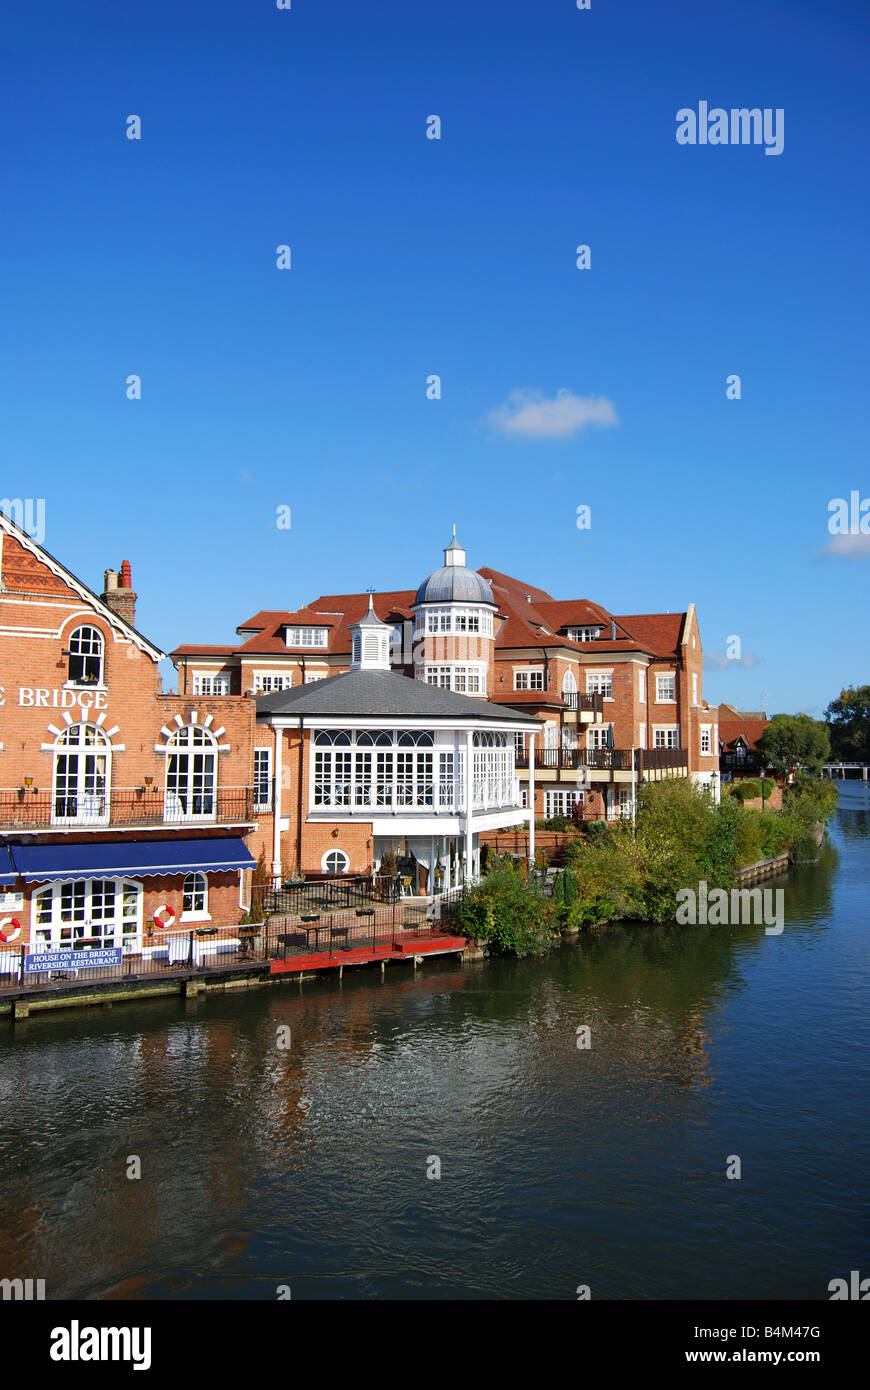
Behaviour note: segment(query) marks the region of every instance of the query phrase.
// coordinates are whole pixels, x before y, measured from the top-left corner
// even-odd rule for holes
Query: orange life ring
[[[6,943],[17,939],[21,932],[21,923],[15,917],[8,917],[0,920],[0,941]],[[7,934],[5,929],[8,923],[14,928],[13,932]]]
[[[158,927],[167,930],[174,923],[176,916],[175,912],[168,905],[164,904],[155,909],[152,915],[152,919]],[[163,913],[167,914],[167,921],[162,921],[158,920],[158,913]]]

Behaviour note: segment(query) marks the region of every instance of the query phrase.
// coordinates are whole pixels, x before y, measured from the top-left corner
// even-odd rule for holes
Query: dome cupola
[[[490,582],[482,576],[466,566],[466,552],[457,542],[455,524],[452,539],[444,551],[444,565],[428,576],[416,591],[415,604],[432,603],[467,603],[496,607]]]

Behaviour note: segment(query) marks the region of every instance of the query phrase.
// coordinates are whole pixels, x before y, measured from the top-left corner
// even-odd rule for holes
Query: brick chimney
[[[135,621],[135,609],[137,594],[132,588],[131,563],[126,559],[122,562],[120,574],[110,569],[105,571],[104,579],[105,585],[101,600],[120,617],[132,626]]]

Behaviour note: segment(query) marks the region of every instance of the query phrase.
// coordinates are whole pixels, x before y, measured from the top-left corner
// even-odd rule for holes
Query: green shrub
[[[761,837],[763,858],[770,858],[778,857],[787,851],[794,834],[794,827],[789,817],[781,812],[770,812],[766,811],[763,816]]]
[[[524,955],[542,951],[551,943],[554,911],[551,900],[524,882],[520,873],[512,867],[503,866],[489,873],[479,885],[463,896],[457,914],[457,926],[462,935],[486,943],[495,951],[503,954]]]
[[[742,802],[747,800],[760,798],[762,791],[760,780],[754,779],[744,779],[735,783],[731,790],[731,795],[735,797]]]
[[[764,858],[764,830],[762,820],[763,814],[759,809],[744,809],[738,827],[737,841],[738,851],[737,867],[746,867]]]
[[[791,858],[796,862],[816,862],[820,855],[820,848],[815,838],[809,831],[804,829],[799,831],[795,836],[791,848]]]
[[[547,819],[544,824],[545,829],[553,831],[564,831],[570,828],[572,822],[563,815],[554,815]]]
[[[806,825],[813,824],[817,821],[826,821],[836,810],[839,797],[838,788],[828,779],[800,775],[792,786],[785,788],[783,800],[783,808],[795,814]]]

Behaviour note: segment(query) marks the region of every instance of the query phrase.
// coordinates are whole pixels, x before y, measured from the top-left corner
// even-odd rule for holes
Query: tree
[[[851,687],[841,690],[839,697],[830,703],[824,712],[829,729],[833,757],[849,761],[870,762],[870,684],[857,687]]]
[[[798,767],[817,775],[830,753],[830,737],[827,725],[804,714],[793,715],[776,714],[757,742],[766,763],[779,773],[785,773],[790,777]]]

